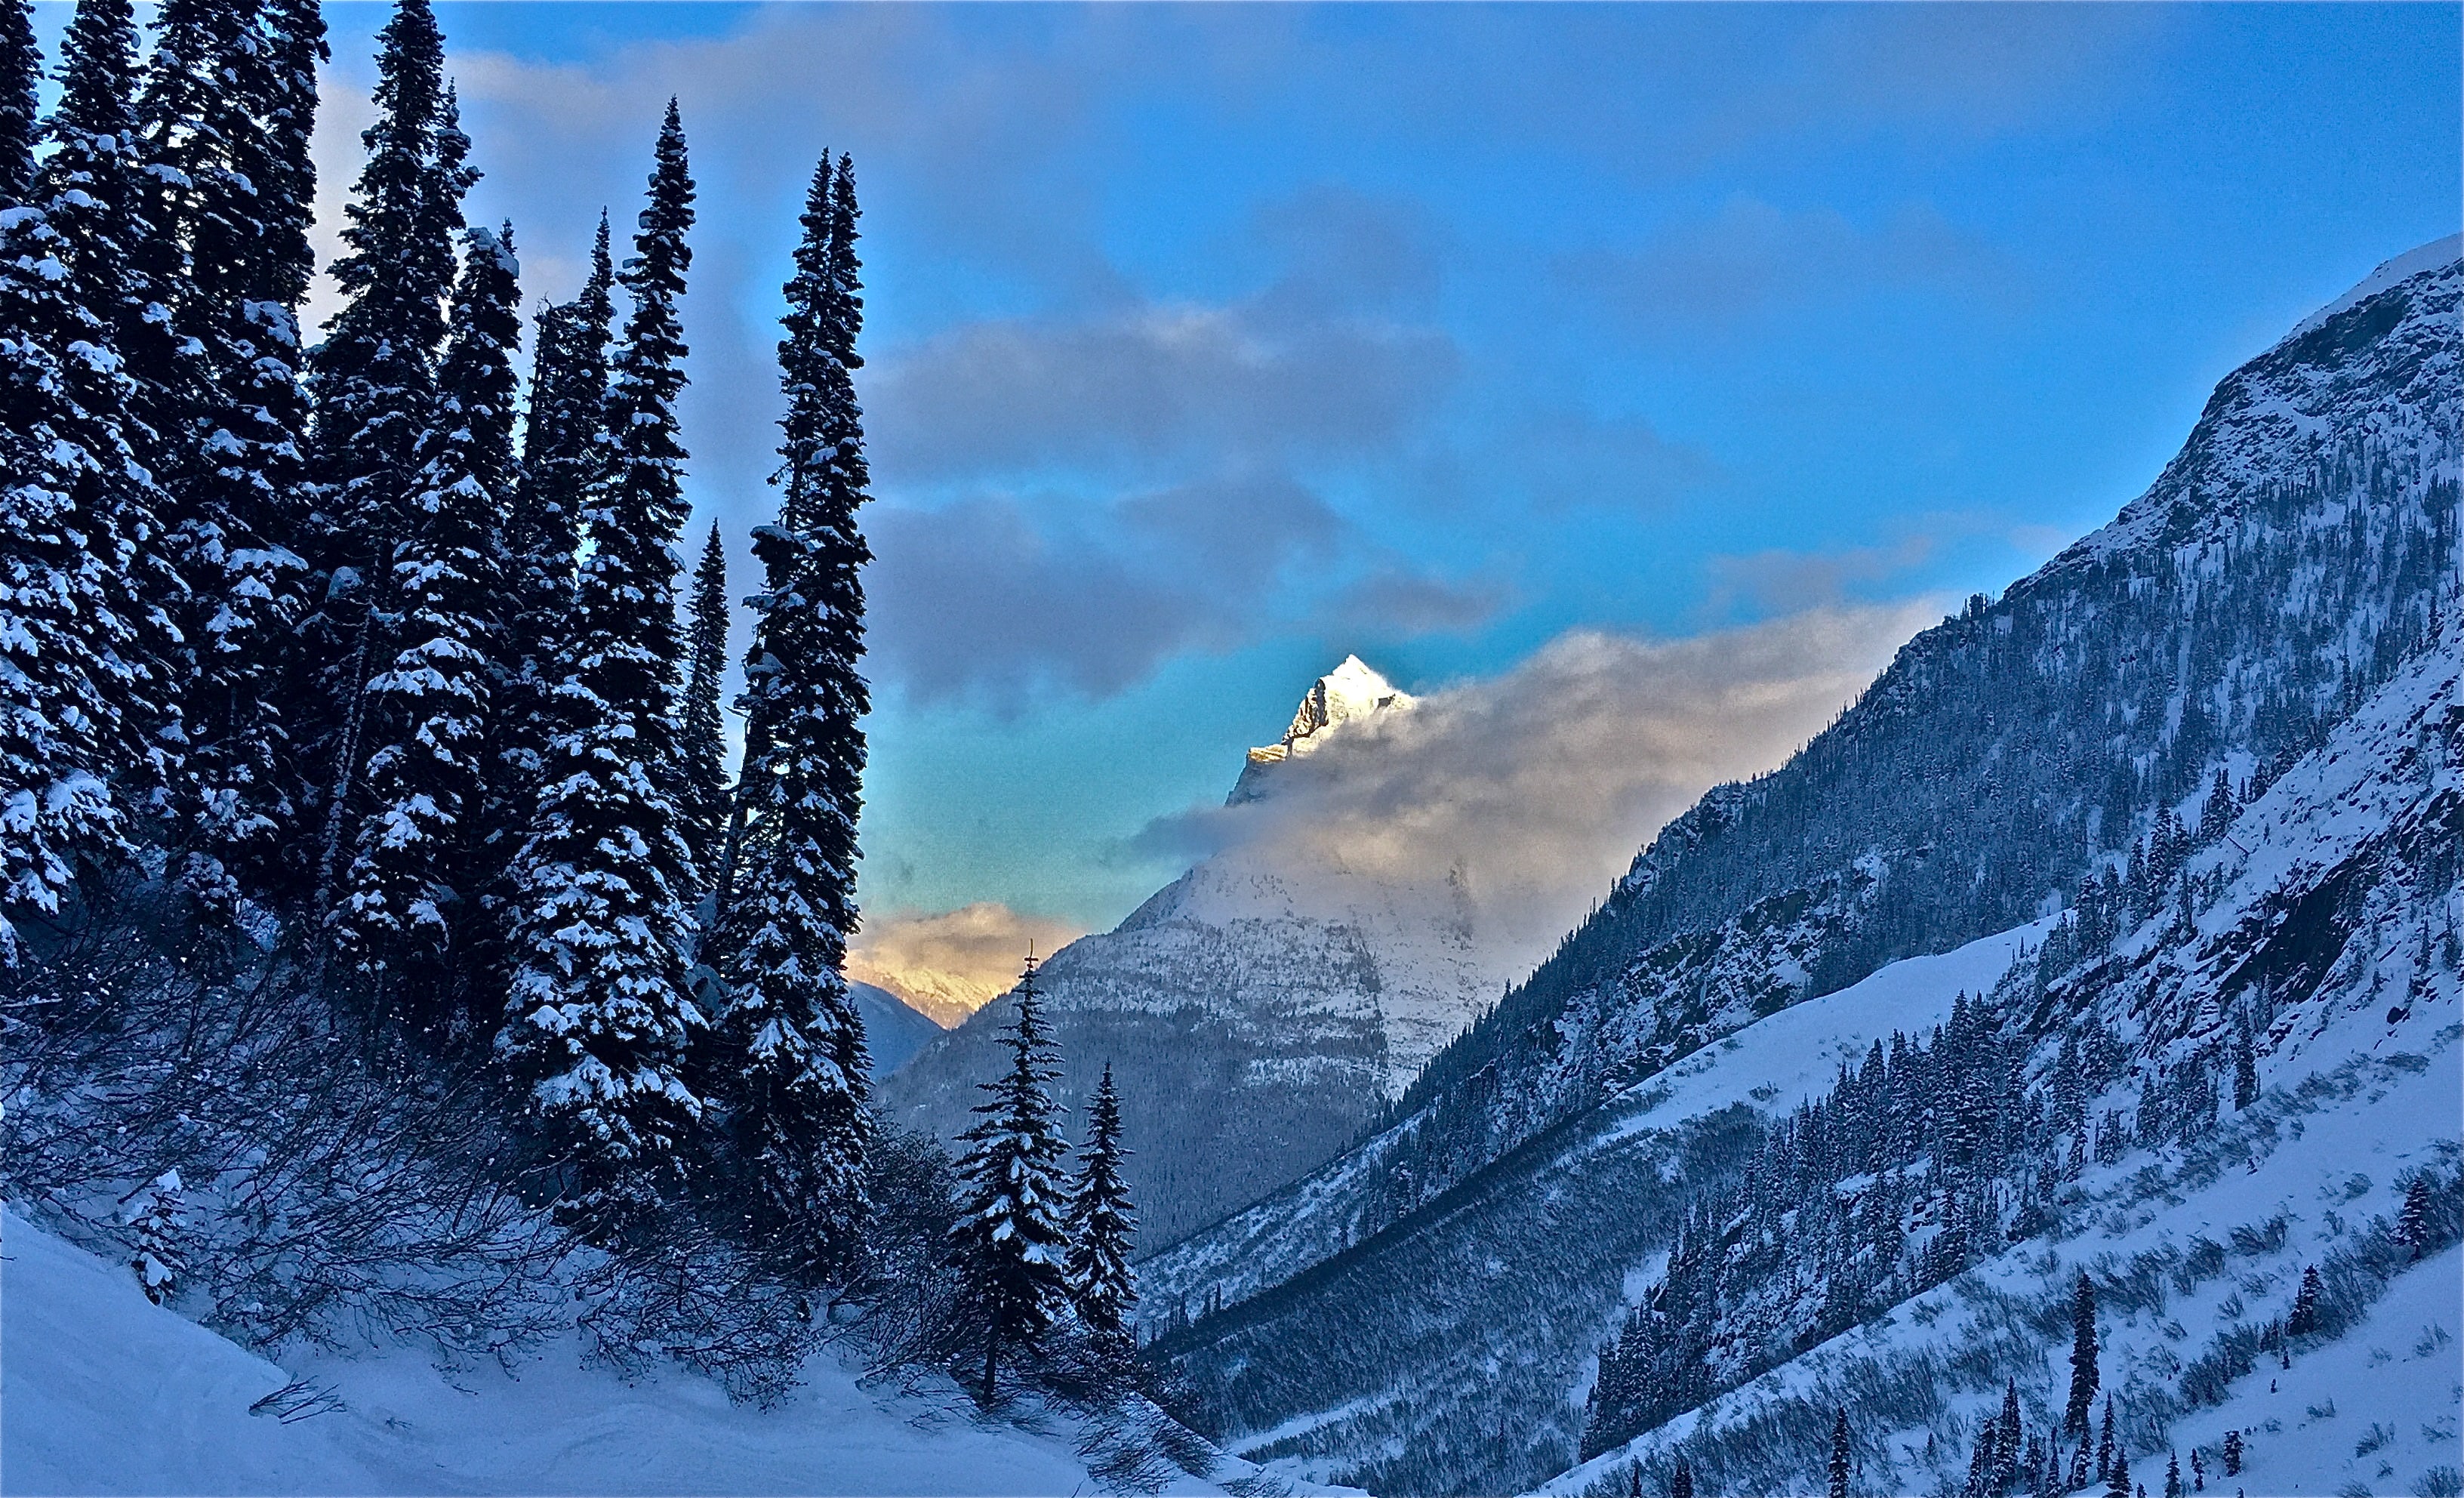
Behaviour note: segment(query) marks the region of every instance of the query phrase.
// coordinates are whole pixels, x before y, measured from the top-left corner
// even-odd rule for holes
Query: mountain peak
[[[1349,654],[1331,671],[1318,678],[1305,694],[1280,746],[1290,752],[1308,752],[1298,746],[1312,741],[1315,736],[1339,723],[1390,709],[1409,709],[1417,700],[1394,687],[1384,676],[1361,661],[1356,654]],[[1252,750],[1253,758],[1267,751]]]
[[[1262,792],[1257,778],[1267,766],[1315,751],[1331,732],[1346,722],[1413,709],[1418,699],[1395,687],[1388,679],[1352,653],[1331,670],[1315,680],[1304,694],[1281,741],[1249,749],[1243,771],[1229,800],[1233,804],[1252,799]]]

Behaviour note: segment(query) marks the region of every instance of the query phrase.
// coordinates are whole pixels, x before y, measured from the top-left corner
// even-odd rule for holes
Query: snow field
[[[573,1343],[546,1346],[509,1375],[490,1366],[447,1376],[407,1346],[353,1357],[315,1355],[282,1368],[143,1298],[130,1273],[11,1214],[5,1216],[5,1261],[0,1261],[0,1490],[12,1494],[406,1494],[409,1493],[938,1495],[942,1498],[1077,1494],[1100,1491],[1060,1421],[1040,1432],[987,1421],[945,1380],[915,1395],[868,1390],[825,1352],[807,1366],[803,1384],[774,1411],[731,1404],[715,1385],[682,1372],[630,1386],[605,1370],[582,1367]],[[250,1406],[299,1379],[334,1395],[344,1408],[285,1421]],[[1184,1475],[1166,1493],[1213,1494],[1223,1488]],[[1216,1478],[1234,1482],[1256,1468],[1228,1460]]]

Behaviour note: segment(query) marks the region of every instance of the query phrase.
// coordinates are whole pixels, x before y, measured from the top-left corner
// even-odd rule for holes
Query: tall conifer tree
[[[823,160],[809,195],[780,350],[788,408],[782,422],[780,520],[754,535],[766,590],[753,597],[755,638],[747,659],[747,750],[714,895],[721,906],[716,943],[731,988],[724,1030],[730,1060],[721,1071],[742,1080],[735,1104],[739,1129],[758,1138],[763,1195],[782,1212],[818,1214],[824,1222],[852,1221],[869,1136],[866,1107],[869,1093],[863,1027],[841,972],[855,915],[852,894],[864,742],[858,720],[868,702],[860,674],[863,599],[857,569],[869,557],[854,517],[866,492],[861,424],[849,377],[860,320],[851,167]]]
[[[1136,1223],[1121,1166],[1129,1152],[1122,1145],[1119,1103],[1108,1062],[1089,1110],[1089,1135],[1082,1155],[1082,1168],[1071,1196],[1067,1267],[1069,1297],[1082,1322],[1100,1337],[1118,1340],[1130,1336],[1137,1301],[1131,1257]]]
[[[316,268],[309,231],[313,224],[317,172],[313,154],[318,68],[331,57],[319,0],[265,0],[264,20],[268,33],[268,69],[263,104],[267,141],[265,155],[270,181],[264,255],[270,269],[266,277],[274,300],[295,312],[305,297]]]
[[[387,563],[392,546],[413,526],[409,509],[435,392],[435,360],[443,336],[463,196],[474,179],[443,74],[443,39],[428,0],[401,0],[381,34],[375,120],[361,135],[368,155],[345,211],[344,253],[331,269],[346,299],[309,361],[317,410],[311,455],[318,497],[312,542],[319,605],[303,631],[307,655],[301,698],[326,704],[323,718],[312,726],[324,813],[317,879],[319,903],[329,904],[357,813],[366,683],[397,649],[391,631],[401,613]]]
[[[751,599],[755,632],[745,659],[746,744],[719,880],[721,901],[729,899],[735,869],[759,867],[778,852],[780,836],[792,819],[792,836],[815,848],[830,879],[808,895],[843,942],[854,933],[855,838],[867,750],[860,724],[870,699],[859,667],[864,650],[865,600],[860,570],[871,558],[858,514],[869,496],[862,420],[853,384],[863,312],[852,159],[824,154],[809,187],[780,354],[788,406],[777,481],[782,490],[779,522],[754,531],[754,549],[764,569],[764,591]]]
[[[1850,1432],[1843,1405],[1836,1410],[1827,1473],[1828,1477],[1828,1498],[1849,1498],[1851,1468]]]
[[[2097,1308],[2094,1287],[2083,1269],[2076,1276],[2072,1315],[2074,1343],[2070,1355],[2072,1375],[2063,1426],[2065,1434],[2084,1439],[2089,1430],[2090,1416],[2101,1380],[2098,1363],[2099,1346],[2096,1323]]]
[[[277,90],[258,0],[165,0],[139,108],[145,228],[139,258],[143,294],[165,310],[158,335],[127,341],[142,410],[156,441],[156,474],[175,502],[166,516],[186,589],[177,626],[184,639],[182,746],[173,839],[187,851],[183,872],[191,890],[221,905],[274,879],[297,811],[291,735],[276,690],[304,605],[299,541],[299,426],[304,416],[292,312],[278,298],[291,280],[271,253],[281,238],[271,226],[304,210],[285,207],[266,118]]]
[[[582,509],[608,459],[605,409],[614,280],[606,218],[602,214],[585,281],[574,300],[543,309],[537,319],[533,379],[525,414],[519,481],[507,516],[507,626],[498,688],[496,824],[517,839],[536,814],[543,753],[561,723],[556,694],[574,621],[576,572]]]
[[[131,629],[130,655],[107,738],[118,782],[128,805],[163,792],[177,741],[176,631],[170,620],[184,587],[167,551],[164,527],[169,502],[150,469],[154,449],[125,349],[143,323],[136,254],[144,229],[138,213],[136,128],[137,34],[129,0],[79,0],[61,49],[61,99],[45,130],[55,148],[40,165],[34,193],[57,240],[62,294],[95,321],[86,331],[99,355],[80,362],[84,408],[97,424],[114,434],[93,477],[99,495],[86,524],[95,551],[105,562],[112,602]]]
[[[18,207],[30,201],[34,177],[40,57],[33,33],[30,0],[8,0],[0,6],[0,206]]]
[[[420,445],[422,467],[409,505],[410,526],[390,549],[390,584],[402,609],[396,656],[367,682],[365,782],[369,801],[341,898],[331,916],[339,947],[385,992],[387,1009],[422,1026],[451,1025],[453,959],[476,938],[479,825],[486,807],[486,740],[503,562],[498,519],[512,487],[518,270],[508,227],[501,231],[470,230],[431,423]]]
[[[70,892],[80,859],[118,838],[122,818],[106,782],[115,715],[125,696],[127,629],[117,609],[105,477],[127,461],[115,425],[93,408],[117,395],[117,371],[81,351],[108,344],[100,320],[66,296],[65,243],[42,211],[20,201],[34,188],[32,112],[37,59],[25,0],[0,0],[0,179],[11,200],[0,211],[0,967],[16,963],[20,943],[12,916],[52,914]]]
[[[635,297],[609,402],[613,462],[581,513],[591,546],[579,573],[574,619],[557,689],[563,726],[545,748],[540,806],[514,870],[512,1010],[499,1042],[510,1062],[532,1079],[537,1106],[572,1175],[571,1209],[602,1234],[623,1231],[671,1186],[682,1144],[703,1107],[682,1073],[689,1044],[706,1023],[685,989],[692,863],[678,810],[662,781],[674,765],[676,539],[684,516],[674,404],[685,381],[675,302],[684,286],[693,190],[680,121],[671,100],[659,137],[649,196],[625,279]]]
[[[985,1399],[994,1398],[1002,1355],[1030,1346],[1067,1307],[1066,1194],[1062,1171],[1065,1146],[1050,1085],[1058,1070],[1035,983],[1035,966],[1031,958],[1017,988],[1017,1020],[1003,1041],[1010,1052],[1010,1068],[1000,1080],[979,1085],[991,1099],[976,1107],[979,1121],[961,1136],[969,1144],[959,1168],[967,1186],[960,1216],[954,1228],[954,1255],[982,1319],[985,1336],[982,1387]]]
[[[695,569],[689,607],[689,670],[683,697],[680,740],[687,829],[697,870],[715,872],[728,812],[720,694],[726,656],[728,615],[725,558],[720,531],[714,520]]]

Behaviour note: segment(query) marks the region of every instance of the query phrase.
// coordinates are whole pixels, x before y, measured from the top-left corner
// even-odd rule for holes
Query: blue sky
[[[514,219],[531,293],[564,296],[601,203],[630,222],[661,103],[680,95],[703,197],[691,299],[693,496],[735,548],[767,507],[778,297],[805,175],[824,145],[854,153],[865,207],[875,650],[864,898],[882,916],[989,901],[1078,926],[1106,926],[1177,870],[1136,834],[1227,789],[1245,745],[1273,738],[1307,681],[1353,650],[1413,690],[1499,676],[1569,629],[1712,641],[1823,606],[1846,628],[1904,631],[1907,602],[2001,587],[2151,480],[2220,375],[2387,257],[2459,227],[2457,6],[795,7],[445,4],[439,5],[482,171],[473,217]],[[327,199],[347,187],[382,6],[334,5]]]

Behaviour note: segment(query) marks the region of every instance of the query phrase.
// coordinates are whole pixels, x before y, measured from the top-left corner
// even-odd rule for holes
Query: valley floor
[[[921,1395],[869,1391],[825,1354],[806,1368],[804,1383],[777,1410],[732,1405],[715,1386],[684,1373],[634,1385],[581,1364],[571,1344],[541,1349],[510,1377],[490,1366],[447,1377],[407,1347],[358,1357],[309,1357],[283,1369],[145,1299],[126,1271],[10,1214],[0,1275],[0,1491],[11,1493],[723,1493],[1058,1495],[1098,1490],[1063,1427],[1045,1434],[979,1421],[968,1399],[946,1382]],[[336,1394],[345,1408],[287,1422],[250,1410],[264,1396],[302,1378]],[[1223,1489],[1185,1476],[1167,1492],[1214,1493]],[[1255,1470],[1236,1461],[1217,1474],[1222,1480]]]

